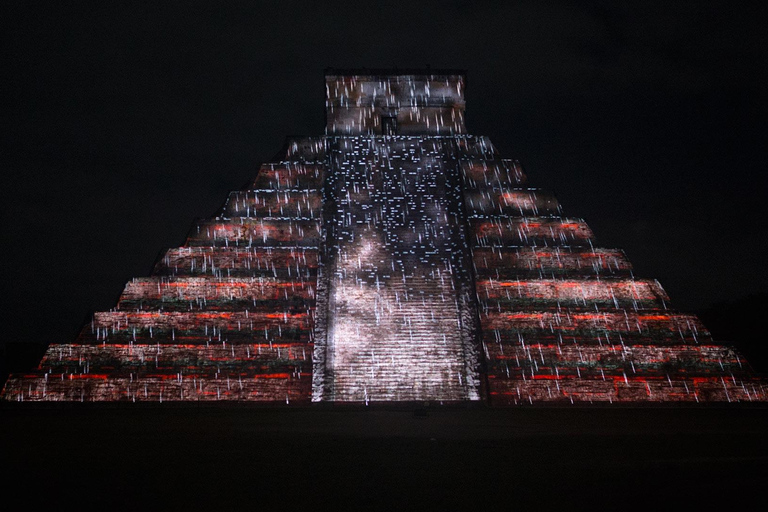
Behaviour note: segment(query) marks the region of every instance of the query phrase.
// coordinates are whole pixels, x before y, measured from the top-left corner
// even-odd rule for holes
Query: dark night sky
[[[737,2],[543,2],[437,1],[396,3],[275,2],[273,6],[219,7],[217,3],[99,2],[90,7],[21,1],[3,3],[2,143],[3,319],[7,341],[68,342],[92,311],[112,308],[126,280],[147,274],[161,249],[181,244],[194,218],[213,215],[231,189],[240,188],[282,145],[285,135],[320,135],[323,129],[323,70],[327,67],[448,67],[468,70],[467,121],[470,133],[489,136],[504,157],[521,160],[533,185],[555,190],[567,214],[587,219],[602,246],[625,248],[639,276],[658,278],[679,309],[698,310],[717,302],[738,300],[765,289],[766,220],[764,215],[768,90],[766,79],[765,11],[751,11]]]

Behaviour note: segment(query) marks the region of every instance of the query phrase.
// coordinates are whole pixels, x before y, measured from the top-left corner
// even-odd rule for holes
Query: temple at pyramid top
[[[344,70],[328,69],[325,74],[326,90],[326,135],[453,135],[466,133],[464,118],[465,103],[464,98],[465,72],[458,70]]]

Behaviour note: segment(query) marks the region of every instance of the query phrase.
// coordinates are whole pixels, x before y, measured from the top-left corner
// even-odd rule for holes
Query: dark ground
[[[3,480],[3,501],[31,507],[137,509],[223,509],[240,506],[255,509],[345,509],[508,510],[522,507],[549,510],[722,509],[754,508],[762,499],[768,476],[768,408],[748,408],[526,408],[506,410],[474,409],[318,408],[98,408],[24,409],[5,406],[0,411],[1,455],[7,475]]]

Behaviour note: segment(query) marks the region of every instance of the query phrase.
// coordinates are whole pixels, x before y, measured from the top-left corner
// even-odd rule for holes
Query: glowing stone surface
[[[314,400],[354,401],[425,400],[455,401],[479,399],[478,356],[474,341],[475,324],[465,325],[473,305],[461,285],[471,280],[463,211],[457,191],[459,182],[458,155],[450,139],[394,136],[382,138],[364,137],[331,139],[329,146],[333,176],[327,200],[334,212],[329,227],[328,263],[332,271],[330,275],[327,342],[318,337],[315,358],[325,360],[325,367],[317,370]]]
[[[263,164],[251,185],[230,194],[218,215],[197,223],[182,247],[168,249],[150,276],[130,280],[114,309],[97,313],[73,343],[52,343],[36,371],[11,375],[1,394],[5,401],[238,401],[277,403],[403,401],[455,402],[484,400],[495,406],[544,403],[680,402],[739,402],[768,400],[767,387],[733,348],[715,343],[697,317],[677,311],[657,280],[636,277],[622,250],[600,247],[583,219],[566,216],[552,192],[526,186],[526,177],[518,161],[501,159],[488,138],[465,134],[464,74],[455,71],[385,72],[329,71],[326,76],[326,136],[290,139],[279,161]]]

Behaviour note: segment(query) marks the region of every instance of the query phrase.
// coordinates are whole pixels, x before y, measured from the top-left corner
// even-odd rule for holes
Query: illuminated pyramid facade
[[[218,216],[197,223],[183,246],[166,251],[150,276],[129,281],[115,309],[97,313],[73,344],[52,344],[36,372],[11,376],[3,392],[3,399],[17,401],[257,401],[270,403],[424,401],[447,403],[484,400],[495,406],[535,403],[765,401],[766,389],[732,348],[716,344],[696,316],[676,312],[657,280],[636,278],[622,250],[598,247],[585,221],[565,216],[552,193],[529,187],[517,161],[501,159],[488,138],[465,134],[464,75],[459,72],[360,73],[330,71],[326,76],[326,135],[321,137],[290,139],[279,160],[262,166],[248,189],[232,192]]]

